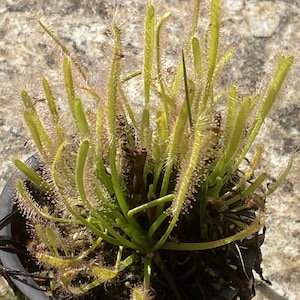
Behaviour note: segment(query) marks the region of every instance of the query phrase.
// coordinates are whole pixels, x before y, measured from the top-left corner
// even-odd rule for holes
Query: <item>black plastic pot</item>
[[[27,272],[23,266],[17,254],[7,251],[3,249],[0,249],[0,259],[3,267],[11,272],[6,272],[6,274],[19,291],[23,293],[28,299],[33,300],[47,300],[54,299],[45,295],[44,291],[42,291],[36,282],[29,276],[21,275],[17,275],[18,271],[25,274]],[[4,221],[13,211],[15,198],[15,183],[17,178],[24,179],[24,175],[20,171],[16,170],[10,178],[6,184],[1,194],[0,199],[0,220]],[[9,239],[13,239],[12,235],[11,224],[11,220],[7,220],[7,222],[3,222],[1,228],[0,233],[0,237]],[[33,169],[37,169],[39,165],[39,160],[37,156],[31,156],[26,163],[30,165]]]

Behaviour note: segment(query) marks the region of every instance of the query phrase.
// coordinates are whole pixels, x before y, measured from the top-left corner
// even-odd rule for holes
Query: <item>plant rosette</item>
[[[284,180],[292,165],[293,157],[275,183],[267,184],[268,174],[257,169],[263,153],[262,145],[252,150],[252,145],[275,100],[293,62],[293,56],[281,55],[269,83],[264,91],[253,95],[241,96],[236,85],[231,85],[227,91],[220,92],[218,80],[233,54],[233,49],[221,54],[219,50],[220,16],[220,1],[211,0],[209,25],[202,38],[195,35],[199,28],[200,0],[194,2],[190,28],[175,72],[165,72],[161,42],[163,28],[169,19],[169,12],[157,19],[154,6],[148,3],[145,18],[144,49],[143,63],[133,74],[124,74],[122,64],[127,62],[123,54],[120,27],[113,22],[114,43],[107,85],[101,93],[93,87],[83,69],[60,40],[40,21],[43,30],[61,47],[63,54],[63,78],[68,116],[61,110],[59,102],[46,76],[42,81],[47,107],[40,111],[26,90],[20,91],[24,107],[24,118],[40,158],[40,167],[34,168],[18,159],[14,163],[27,179],[17,178],[15,182],[17,207],[26,221],[29,239],[25,242],[36,268],[32,277],[48,279],[42,288],[47,290],[46,295],[61,299],[77,298],[136,299],[250,299],[255,295],[253,271],[257,272],[263,280],[260,249],[265,233],[264,220],[265,200]],[[133,80],[142,88],[143,96],[141,113],[133,108],[126,87]],[[46,109],[48,118],[42,120]],[[7,224],[5,217],[1,224]],[[79,83],[73,78],[81,78]]]

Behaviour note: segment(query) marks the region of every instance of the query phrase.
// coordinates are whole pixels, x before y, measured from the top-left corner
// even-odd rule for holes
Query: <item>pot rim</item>
[[[15,170],[9,179],[4,187],[0,196],[0,221],[7,216],[12,212],[13,206],[15,202],[15,183],[17,179],[26,179],[25,175],[15,168]],[[13,275],[19,279],[12,278],[12,276],[8,275],[15,286],[27,297],[31,300],[55,300],[55,298],[50,297],[45,294],[40,288],[38,284],[30,277],[22,275]],[[0,259],[2,266],[11,270],[15,271],[26,272],[17,254],[5,251],[0,249]],[[40,158],[36,155],[32,155],[26,160],[26,164],[30,166],[34,169],[38,168],[40,164]],[[11,228],[11,224],[9,223],[3,227],[0,231],[0,236],[4,236],[9,238],[12,237]]]

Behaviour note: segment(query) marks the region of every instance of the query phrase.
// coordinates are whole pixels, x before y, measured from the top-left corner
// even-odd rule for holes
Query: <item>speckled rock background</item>
[[[124,36],[124,54],[129,66],[133,68],[140,59],[143,45],[141,38],[142,32],[143,15],[146,1],[132,0],[119,1],[85,0],[50,1],[46,0],[0,0],[0,171],[0,192],[9,176],[8,172],[12,167],[12,159],[16,157],[26,157],[31,149],[22,121],[19,91],[23,86],[40,96],[40,77],[46,74],[57,87],[61,86],[60,51],[42,32],[35,21],[40,18],[49,26],[80,59],[95,85],[105,81],[105,73],[99,71],[106,67],[105,59],[109,56],[111,42],[110,25],[113,17],[121,23]],[[300,138],[300,94],[299,90],[300,26],[300,4],[299,0],[271,1],[245,0],[224,0],[222,12],[223,24],[222,36],[223,48],[234,47],[236,52],[222,79],[222,84],[227,85],[231,82],[237,82],[240,89],[244,92],[262,90],[272,71],[280,53],[293,53],[297,59],[275,107],[265,125],[259,139],[265,148],[265,160],[262,166],[268,169],[275,178],[285,166],[291,153],[298,147]],[[257,280],[257,300],[267,299],[271,300],[282,299],[295,300],[300,299],[300,188],[298,181],[299,165],[297,162],[290,177],[278,193],[267,200],[267,222],[268,230],[263,248],[264,264],[264,274],[274,284],[269,287]],[[174,0],[156,1],[159,15],[171,10],[173,16],[165,34],[172,36],[167,46],[167,55],[170,61],[181,51],[180,42],[190,15],[190,1]],[[136,98],[136,104],[143,100]],[[4,285],[1,280],[0,292]]]

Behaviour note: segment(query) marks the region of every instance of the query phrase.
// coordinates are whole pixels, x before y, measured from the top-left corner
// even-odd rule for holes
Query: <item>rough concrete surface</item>
[[[110,53],[111,40],[110,25],[113,18],[122,24],[122,30],[125,36],[124,43],[125,60],[129,62],[129,69],[135,70],[134,66],[141,58],[143,43],[141,39],[144,8],[147,1],[131,0],[120,1],[106,0],[73,0],[58,1],[54,0],[0,0],[0,191],[3,187],[12,167],[12,159],[16,157],[26,157],[31,150],[26,131],[22,120],[19,90],[25,87],[40,97],[40,78],[46,74],[57,87],[61,86],[61,52],[43,33],[35,21],[40,18],[49,26],[80,59],[95,85],[105,82],[105,73],[98,72],[108,64],[104,62]],[[253,92],[263,88],[273,70],[280,53],[294,54],[296,58],[295,64],[275,107],[265,125],[259,138],[259,142],[264,144],[265,158],[263,165],[275,179],[287,163],[290,155],[298,146],[300,127],[299,59],[300,49],[300,4],[299,0],[271,1],[245,0],[224,0],[222,12],[223,24],[222,37],[223,49],[230,47],[235,48],[235,55],[222,78],[222,84],[227,85],[231,82],[236,82],[241,90]],[[273,286],[267,286],[258,279],[256,300],[271,300],[282,299],[295,300],[300,299],[300,236],[300,201],[299,197],[300,185],[297,177],[300,164],[296,163],[291,175],[282,188],[267,201],[267,230],[263,253],[264,261],[263,265],[265,277],[272,281]],[[190,18],[190,0],[155,0],[160,15],[167,11],[172,11],[172,16],[164,37],[173,36],[167,43],[166,63],[172,64],[172,58],[181,51],[180,45],[187,23]],[[137,106],[141,99],[136,98]]]

